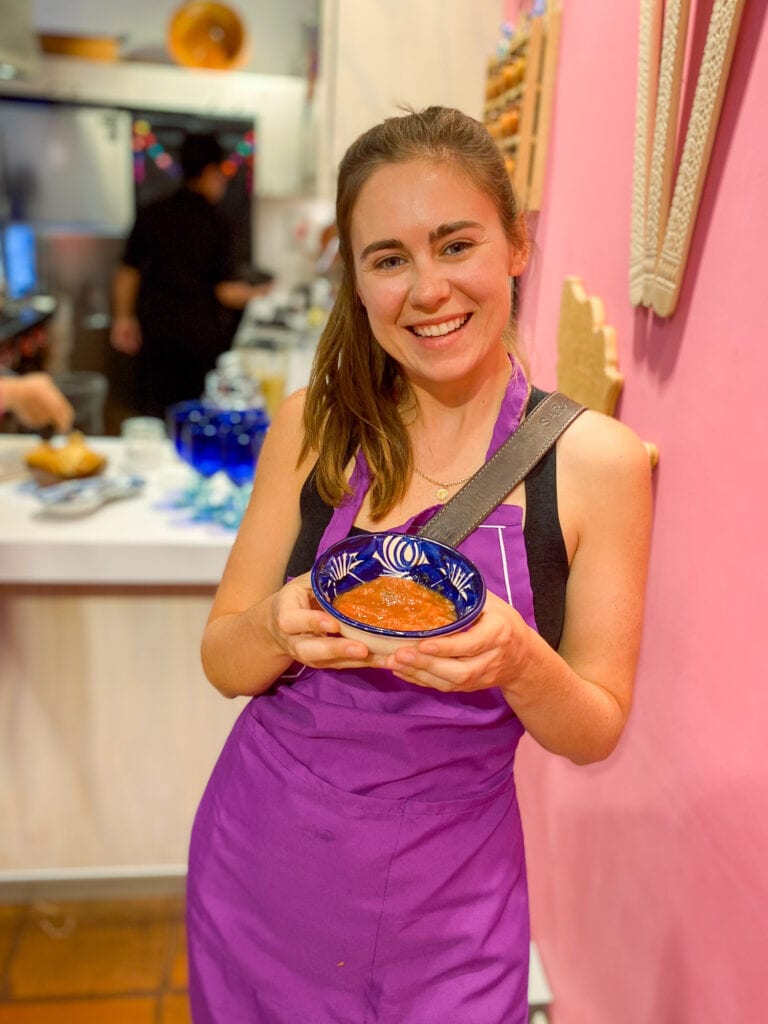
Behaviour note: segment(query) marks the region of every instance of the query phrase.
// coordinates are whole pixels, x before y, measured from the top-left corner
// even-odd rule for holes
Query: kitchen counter
[[[40,502],[18,476],[0,482],[0,583],[151,585],[216,585],[220,578],[234,534],[216,525],[189,522],[188,513],[168,507],[174,496],[190,481],[190,471],[177,459],[169,441],[160,465],[150,470],[129,470],[126,464],[123,441],[118,438],[89,438],[88,445],[108,459],[106,475],[117,475],[129,471],[147,479],[142,494],[109,503],[88,516],[70,519],[56,518],[46,514]],[[36,438],[0,435],[0,460],[6,468],[39,442]]]
[[[84,886],[117,879],[116,888],[139,880],[164,879],[171,888],[183,884],[189,834],[196,806],[229,729],[245,701],[224,699],[205,679],[200,662],[200,639],[234,534],[216,526],[184,522],[184,513],[168,507],[169,499],[189,478],[169,444],[161,465],[147,473],[143,494],[114,502],[81,519],[52,519],[40,514],[42,506],[19,477],[0,479],[0,822],[0,898],[55,896],[62,881],[76,876]],[[37,439],[0,435],[0,463],[6,472]],[[125,444],[116,437],[87,442],[109,458],[108,475],[125,470]]]

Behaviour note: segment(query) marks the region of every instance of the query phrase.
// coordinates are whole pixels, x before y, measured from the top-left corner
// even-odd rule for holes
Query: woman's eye
[[[443,251],[447,255],[459,255],[472,248],[473,243],[465,240],[456,240],[458,241],[453,241],[448,244]]]
[[[395,269],[401,265],[403,261],[403,257],[396,255],[389,255],[377,261],[375,265],[376,269],[389,270]]]

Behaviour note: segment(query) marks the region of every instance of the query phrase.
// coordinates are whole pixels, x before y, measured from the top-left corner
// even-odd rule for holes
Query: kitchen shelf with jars
[[[484,122],[504,157],[510,179],[524,208],[533,211],[539,210],[541,206],[548,140],[556,76],[561,18],[562,14],[559,0],[534,3],[531,11],[523,16],[515,29],[507,32],[495,55],[489,60],[486,80]]]

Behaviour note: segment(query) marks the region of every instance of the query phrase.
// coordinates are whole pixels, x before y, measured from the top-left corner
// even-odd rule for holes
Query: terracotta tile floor
[[[0,1024],[191,1024],[186,994],[187,972],[183,901],[176,899],[150,899],[121,902],[39,903],[26,906],[0,906]]]

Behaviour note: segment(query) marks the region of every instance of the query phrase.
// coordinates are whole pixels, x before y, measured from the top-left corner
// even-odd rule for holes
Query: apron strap
[[[584,411],[585,407],[562,394],[554,392],[540,402],[508,439],[446,505],[418,530],[418,535],[455,547],[466,538],[538,463],[570,424]]]

